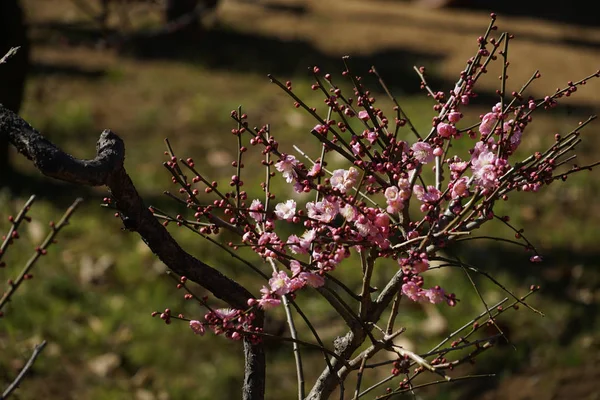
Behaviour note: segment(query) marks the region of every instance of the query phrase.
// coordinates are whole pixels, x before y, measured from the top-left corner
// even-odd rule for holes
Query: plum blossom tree
[[[177,159],[168,141],[165,166],[181,195],[169,195],[186,206],[190,215],[173,215],[145,206],[123,166],[124,146],[118,136],[107,130],[101,134],[95,160],[77,160],[56,148],[14,113],[0,107],[0,131],[46,175],[87,185],[106,185],[111,193],[104,201],[122,218],[125,228],[137,232],[157,256],[170,268],[185,298],[200,303],[205,315],[182,315],[169,310],[153,313],[165,322],[186,321],[194,334],[204,335],[209,332],[243,343],[245,356],[244,399],[263,399],[265,391],[264,337],[274,338],[264,330],[264,314],[278,307],[284,308],[290,334],[275,339],[291,343],[296,363],[299,399],[326,399],[337,393],[340,398],[359,398],[379,392],[380,399],[419,388],[414,379],[429,374],[432,383],[477,377],[452,376],[454,367],[470,361],[494,346],[503,333],[495,322],[499,315],[520,305],[538,312],[525,301],[538,287],[519,297],[486,272],[442,251],[452,244],[473,235],[485,223],[495,218],[516,231],[519,240],[511,241],[529,252],[531,262],[541,262],[541,255],[504,216],[496,215],[495,204],[517,191],[533,192],[598,164],[568,167],[582,130],[594,116],[564,135],[556,135],[553,145],[521,159],[515,154],[537,110],[553,108],[561,98],[569,96],[600,72],[596,72],[541,99],[525,96],[527,87],[542,76],[537,70],[519,90],[508,94],[506,87],[508,44],[514,38],[506,32],[496,36],[496,17],[493,13],[486,33],[478,39],[477,53],[469,59],[454,88],[447,93],[433,91],[426,82],[424,68],[414,67],[437,112],[429,132],[419,132],[393,96],[374,67],[370,70],[395,105],[390,119],[344,58],[343,76],[351,80],[354,93],[346,95],[330,74],[311,68],[315,82],[312,89],[323,93],[328,115],[322,115],[295,95],[291,83],[269,78],[292,98],[296,108],[302,108],[318,122],[309,132],[320,143],[321,153],[313,158],[295,146],[297,156],[276,140],[269,125],[254,128],[240,108],[231,114],[237,125],[232,131],[239,153],[232,165],[236,171],[225,190],[198,171],[192,159]],[[451,289],[425,283],[428,270],[444,267],[459,267],[467,273],[481,273],[508,294],[505,299],[493,305],[476,315],[430,350],[410,351],[394,342],[406,329],[397,325],[401,299],[456,307],[460,298]],[[246,287],[184,251],[165,228],[169,223],[187,228],[221,248],[264,282],[260,287]],[[492,61],[502,60],[502,76],[498,103],[476,123],[462,127],[463,113],[476,93],[476,86]],[[344,324],[347,331],[328,344],[296,300],[310,289],[323,298]],[[267,179],[261,184],[265,199],[251,198],[242,186],[246,144],[260,149]],[[302,362],[302,349],[318,349],[323,355],[323,371],[308,389]],[[279,175],[296,192],[296,197],[277,202],[271,183]],[[361,386],[364,374],[389,367],[389,376],[366,389]],[[373,269],[385,264],[386,283],[381,287],[373,287]],[[215,298],[197,297],[188,285],[192,280],[210,291]],[[362,280],[358,286],[348,282],[343,271],[359,267]],[[452,145],[467,142],[469,154],[459,154]],[[327,164],[336,162],[333,155],[347,164],[330,172]],[[245,248],[256,253],[259,264],[239,251]],[[482,328],[494,325],[499,332],[490,336]],[[349,388],[348,378],[354,375],[356,384]],[[299,320],[307,329],[298,329]]]

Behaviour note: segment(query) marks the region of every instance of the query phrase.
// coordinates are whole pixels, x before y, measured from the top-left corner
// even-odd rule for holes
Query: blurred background
[[[242,105],[252,125],[271,124],[272,132],[290,153],[294,143],[309,153],[317,148],[306,138],[315,121],[293,107],[293,101],[268,82],[267,74],[293,81],[295,92],[309,104],[322,108],[323,100],[312,90],[308,68],[317,65],[341,81],[342,56],[350,54],[353,71],[364,76],[374,64],[418,128],[430,128],[433,102],[421,91],[412,65],[426,66],[433,90],[449,91],[476,48],[476,38],[485,32],[491,11],[498,12],[500,31],[509,30],[517,38],[510,43],[509,91],[518,90],[537,68],[543,76],[527,92],[537,98],[597,71],[600,66],[600,20],[596,2],[499,1],[207,0],[136,1],[132,0],[1,0],[0,5],[0,51],[3,55],[11,46],[23,46],[16,56],[0,67],[0,101],[20,114],[59,146],[79,158],[94,158],[96,139],[105,127],[117,132],[126,142],[128,170],[147,203],[177,213],[177,205],[160,193],[173,188],[163,166],[164,138],[168,137],[179,157],[193,157],[199,170],[225,184],[234,172],[230,164],[236,155],[230,111]],[[121,222],[99,205],[106,191],[79,188],[44,179],[25,159],[0,146],[0,229],[8,231],[7,215],[16,213],[31,193],[40,196],[31,213],[33,219],[5,258],[8,266],[0,270],[0,280],[12,278],[45,234],[48,220],[56,220],[77,195],[87,199],[55,246],[34,270],[34,279],[21,288],[0,321],[0,387],[5,387],[23,366],[34,345],[44,339],[50,343],[18,393],[21,399],[133,399],[143,400],[239,398],[243,365],[241,348],[221,338],[193,336],[185,323],[164,324],[149,313],[168,307],[199,319],[204,311],[184,301],[164,269],[136,235],[121,231]],[[557,183],[536,194],[517,194],[499,207],[546,258],[543,264],[530,264],[528,253],[492,242],[474,241],[454,249],[522,296],[533,283],[543,288],[530,302],[547,314],[544,318],[524,309],[506,314],[499,322],[517,349],[499,346],[456,374],[498,373],[494,379],[436,387],[418,393],[423,398],[540,399],[597,398],[600,369],[599,304],[600,175],[596,172],[573,175],[564,183]],[[408,329],[401,342],[407,348],[424,350],[483,310],[483,305],[462,272],[444,271],[434,277],[462,300],[454,309],[405,304],[399,322]],[[566,134],[600,109],[600,85],[592,80],[550,113],[540,111],[524,136],[520,155],[547,148],[556,133]],[[269,343],[268,398],[282,399],[295,397],[295,375],[291,349],[285,344]],[[253,284],[243,268],[199,238],[171,228],[188,251],[242,281]],[[480,85],[477,98],[465,112],[472,122],[494,105],[500,71],[496,65]],[[309,293],[300,300],[329,340],[345,332],[342,325],[331,324],[330,310]],[[577,163],[597,161],[600,129],[598,122],[585,129]],[[264,171],[248,156],[246,186],[250,196],[260,196],[258,182]],[[323,366],[320,353],[307,353],[309,383]],[[478,279],[489,305],[505,296],[495,286]],[[371,77],[364,77],[383,110],[392,106]],[[513,233],[501,224],[491,224],[480,233],[512,238]],[[276,313],[268,328],[275,333],[283,332],[282,319]],[[364,388],[387,375],[387,370],[366,378]],[[277,179],[274,183],[284,196],[291,189]],[[343,279],[358,279],[348,266]]]

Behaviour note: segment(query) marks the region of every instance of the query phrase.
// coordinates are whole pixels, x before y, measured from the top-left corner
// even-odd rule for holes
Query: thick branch
[[[125,149],[123,141],[113,132],[106,130],[102,133],[97,144],[97,156],[92,160],[79,160],[64,152],[49,141],[17,115],[0,105],[0,139],[5,137],[45,175],[68,182],[91,186],[106,185],[110,191],[126,228],[139,234],[151,250],[174,272],[199,284],[233,307],[240,309],[247,309],[247,300],[254,297],[248,290],[210,266],[194,257],[182,249],[165,228],[152,214],[143,202],[124,167]],[[248,365],[252,366],[252,371],[245,371],[244,399],[261,399],[264,395],[264,355],[262,345],[253,345],[245,342],[244,347]],[[259,311],[255,323],[262,328],[262,316]]]

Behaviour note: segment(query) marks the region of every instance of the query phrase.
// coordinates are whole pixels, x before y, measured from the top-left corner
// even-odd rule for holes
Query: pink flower
[[[312,130],[320,134],[323,134],[327,132],[329,128],[329,126],[325,125],[317,124]]]
[[[518,147],[521,142],[522,130],[517,126],[512,127],[515,123],[514,120],[510,120],[504,123],[503,126],[504,132],[507,134],[511,134],[509,141],[509,146],[510,150],[514,152]]]
[[[358,118],[364,121],[365,121],[369,120],[369,116],[367,111],[363,110],[358,112]]]
[[[389,231],[390,219],[388,215],[384,213],[378,213],[375,218],[374,225],[382,231],[385,232]]]
[[[404,208],[404,203],[400,196],[400,192],[398,188],[394,186],[391,186],[385,189],[384,196],[386,197],[387,207],[386,211],[391,214],[397,213]]]
[[[270,297],[264,297],[260,299],[259,299],[257,303],[259,307],[265,310],[271,309],[276,307],[280,305],[282,300]]]
[[[308,213],[308,217],[317,220],[321,222],[328,223],[332,221],[335,217],[339,211],[339,207],[337,203],[331,202],[326,199],[317,203],[311,202],[307,203],[306,205]]]
[[[295,170],[295,166],[299,163],[298,162],[295,157],[291,155],[286,155],[284,154],[279,161],[275,164],[275,168],[280,172],[282,172],[283,177],[285,178],[287,183],[292,183],[293,179],[297,177],[297,174]]]
[[[378,134],[376,132],[370,131],[369,132],[367,135],[367,140],[372,144],[377,140],[378,136]]]
[[[290,247],[291,251],[295,254],[306,254],[308,250],[300,246],[300,237],[299,239],[297,235],[290,235],[287,240],[286,244]]]
[[[365,216],[361,215],[358,219],[354,221],[355,226],[361,236],[366,237],[370,235],[374,236],[378,233],[377,229],[371,221]]]
[[[448,119],[451,123],[455,123],[459,121],[462,117],[462,115],[460,112],[456,111],[453,111],[448,114]]]
[[[226,322],[231,320],[235,318],[239,315],[239,310],[234,309],[230,308],[220,308],[222,309],[218,309],[214,310],[214,315],[220,319]]]
[[[279,243],[279,239],[276,233],[274,232],[263,232],[260,237],[258,241],[258,245],[261,246],[265,246],[268,244],[277,244]]]
[[[422,273],[428,270],[429,268],[429,263],[427,258],[423,258],[421,259],[417,259],[412,265],[412,267],[417,274]]]
[[[385,189],[384,195],[387,201],[394,201],[399,200],[399,189],[395,186],[391,186]]]
[[[191,320],[189,323],[189,325],[192,330],[195,334],[203,336],[205,332],[205,329],[204,324],[199,321],[195,320]]]
[[[411,148],[414,156],[416,160],[423,164],[426,164],[430,162],[434,159],[431,146],[425,142],[415,142]]]
[[[438,286],[436,286],[436,287],[428,289],[423,290],[423,294],[432,304],[436,304],[447,301],[444,290]]]
[[[450,138],[456,134],[456,127],[450,124],[444,123],[442,122],[437,125],[437,131],[439,135],[440,136],[444,138]]]
[[[349,204],[345,204],[344,206],[339,209],[340,214],[348,221],[351,222],[355,220],[357,216],[357,213],[356,208]]]
[[[449,167],[452,174],[459,174],[466,170],[468,166],[468,162],[459,159],[449,164]]]
[[[485,114],[479,127],[479,130],[481,134],[486,135],[486,136],[490,134],[495,125],[498,120],[498,116],[495,112],[492,112]]]
[[[425,203],[434,203],[438,201],[441,197],[441,192],[433,186],[427,186],[427,191],[425,191],[425,188],[419,185],[414,185],[413,191],[416,197],[421,201]]]
[[[469,179],[466,177],[462,177],[458,179],[453,183],[451,194],[452,199],[456,199],[462,197],[468,197],[469,193],[468,188],[469,183]]]
[[[269,281],[269,285],[272,292],[279,296],[282,296],[290,292],[290,286],[291,282],[290,279],[284,271],[280,271],[278,272],[273,272],[272,278]]]
[[[340,190],[341,193],[345,193],[354,186],[358,177],[358,171],[355,167],[350,167],[349,170],[340,169],[334,170],[331,178],[330,179],[330,183],[333,188]]]
[[[300,263],[296,260],[291,260],[290,263],[290,269],[292,273],[293,276],[297,276],[301,271],[302,273],[302,267]]]
[[[296,202],[290,199],[284,203],[280,203],[276,205],[275,210],[275,214],[279,219],[284,220],[290,221],[294,217],[296,210]]]
[[[316,236],[317,235],[316,230],[312,229],[310,230],[305,232],[300,239],[300,246],[307,251],[310,247]]]
[[[325,280],[324,277],[318,274],[310,272],[301,272],[299,276],[300,279],[304,281],[307,285],[311,287],[316,288],[323,286],[325,284]]]
[[[418,285],[411,281],[410,281],[402,285],[402,293],[406,296],[411,300],[417,302],[421,302],[427,299],[424,295],[423,291]]]
[[[471,161],[471,168],[473,172],[473,178],[475,183],[485,188],[492,188],[497,185],[498,171],[496,166],[498,159],[496,155],[486,147],[478,152],[474,152]]]
[[[306,174],[309,176],[314,177],[318,175],[318,174],[321,170],[321,163],[317,162],[318,163],[313,164],[313,166],[309,172]]]
[[[254,200],[253,200],[249,209],[250,210],[249,215],[257,222],[262,222],[264,219],[264,213],[262,212],[256,212],[259,211],[264,211],[264,207],[261,202],[260,200],[256,199]]]

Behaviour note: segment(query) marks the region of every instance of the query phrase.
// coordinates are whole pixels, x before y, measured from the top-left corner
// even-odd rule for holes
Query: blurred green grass
[[[105,190],[90,192],[84,206],[72,217],[72,222],[33,272],[35,277],[21,288],[8,308],[0,326],[0,387],[13,378],[35,344],[45,338],[50,345],[19,392],[21,398],[101,399],[140,398],[148,389],[157,399],[222,398],[239,398],[243,363],[240,345],[210,335],[200,338],[192,335],[185,323],[166,325],[149,314],[167,307],[190,316],[203,316],[204,311],[185,301],[161,265],[135,235],[122,230],[120,220],[99,206]],[[290,154],[294,143],[313,156],[317,149],[308,132],[315,123],[261,74],[213,68],[201,62],[139,60],[83,47],[70,51],[78,61],[94,57],[106,72],[98,78],[39,74],[31,77],[22,116],[60,146],[78,157],[94,157],[94,143],[103,128],[113,128],[125,141],[127,150],[126,167],[148,203],[174,211],[178,207],[159,193],[174,189],[163,166],[164,137],[169,139],[180,158],[194,157],[198,169],[224,186],[235,171],[230,165],[236,154],[230,111],[242,105],[252,125],[271,124],[273,134]],[[526,227],[529,240],[550,252],[550,266],[525,266],[529,255],[512,249],[473,242],[456,250],[471,261],[477,262],[518,294],[524,294],[532,283],[547,283],[552,290],[535,295],[531,303],[549,314],[545,319],[522,309],[500,320],[519,350],[503,347],[484,354],[474,371],[508,373],[533,365],[561,367],[585,363],[588,350],[594,347],[598,322],[589,321],[589,313],[597,309],[598,272],[594,272],[598,227],[589,220],[598,215],[598,202],[587,202],[599,192],[600,179],[581,174],[545,189],[541,195],[519,194],[500,206],[499,214],[508,213],[517,227]],[[429,280],[457,293],[462,301],[453,309],[406,304],[399,323],[408,328],[404,342],[424,349],[438,342],[440,333],[447,333],[483,310],[482,303],[461,270],[433,273]],[[34,220],[6,256],[9,267],[0,271],[2,280],[13,276],[39,240],[39,233],[49,220],[57,219],[67,204],[53,200],[54,193],[39,193],[42,197],[31,210]],[[268,398],[293,398],[295,390],[294,367],[289,346],[269,342]],[[243,282],[259,287],[238,262],[187,232],[171,227],[171,231],[189,252]],[[577,125],[577,117],[559,111],[554,117],[541,116],[524,137],[523,153],[548,144],[556,130],[564,132]],[[331,313],[317,297],[307,292],[297,300],[314,317],[317,327],[327,328],[323,338],[328,341],[345,332],[342,325],[331,324]],[[424,130],[431,125],[432,103],[423,95],[406,95],[399,99],[415,125]],[[257,151],[248,153],[245,188],[252,197],[262,197],[257,184],[264,174]],[[310,76],[298,73],[280,78],[293,80],[295,92],[311,105],[324,107],[320,94],[310,90]],[[25,200],[4,192],[0,198],[1,230],[8,230],[7,214],[14,214]],[[479,277],[475,278],[489,305],[504,297],[498,288]],[[323,362],[320,354],[307,351],[308,381],[314,380]],[[59,59],[64,48],[48,43],[39,49],[39,58]],[[88,265],[97,265],[103,259],[110,267],[94,279],[82,276]],[[272,185],[280,200],[292,194],[290,187],[277,177]],[[336,273],[357,286],[359,275],[347,264]],[[481,234],[513,235],[504,226],[491,224],[481,230]],[[584,133],[589,144],[584,149],[584,159],[593,157],[591,150],[600,139]],[[394,263],[381,263],[375,277],[382,282]],[[25,159],[15,158],[16,166],[32,175],[37,174]],[[98,367],[110,354],[116,362],[104,372]],[[380,93],[378,105],[391,112],[391,103]],[[282,323],[281,313],[275,313],[270,322],[274,330]],[[441,399],[449,396],[444,388],[429,394]],[[365,377],[364,388],[384,376]],[[581,298],[581,292],[592,290],[592,300]],[[442,328],[434,333],[435,318],[442,321]],[[470,119],[487,110],[475,107]],[[579,276],[573,272],[573,264],[579,265]]]

